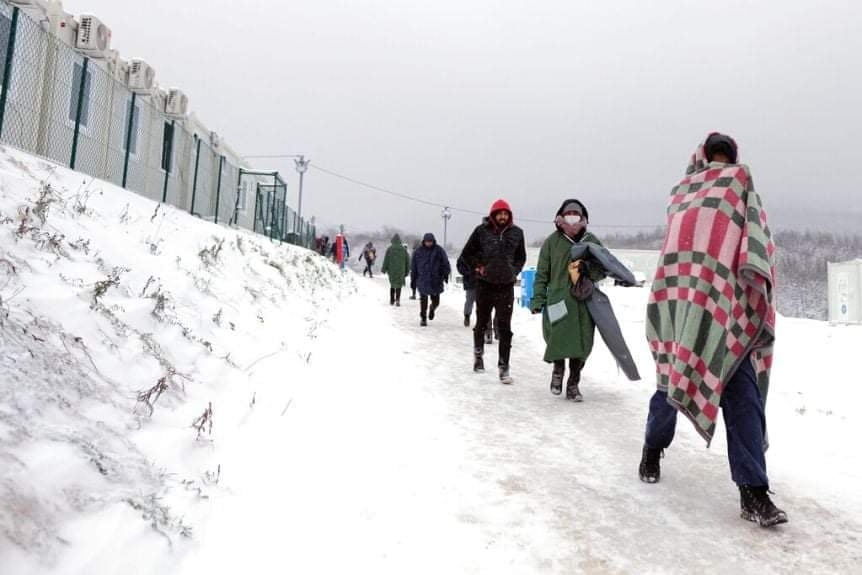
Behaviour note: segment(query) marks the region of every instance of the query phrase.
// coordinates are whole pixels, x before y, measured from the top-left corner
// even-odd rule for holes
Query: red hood
[[[493,203],[490,210],[489,215],[492,222],[495,225],[493,217],[496,212],[505,210],[509,212],[510,216],[510,226],[514,218],[512,210],[510,206],[504,199],[499,199]]]

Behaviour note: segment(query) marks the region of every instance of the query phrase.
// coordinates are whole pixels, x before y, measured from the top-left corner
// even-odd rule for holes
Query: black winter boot
[[[569,360],[570,374],[567,382],[566,395],[566,399],[576,402],[583,402],[583,397],[579,390],[579,386],[581,370],[583,366],[583,360],[572,358]]]
[[[474,352],[474,360],[473,371],[479,373],[484,372],[483,350],[477,348]]]
[[[555,395],[560,395],[562,392],[562,385],[565,369],[565,360],[558,360],[554,361],[550,389],[551,393]]]
[[[641,461],[639,467],[639,475],[641,480],[647,483],[658,483],[660,479],[660,460],[663,456],[663,449],[655,449],[644,446]]]
[[[471,324],[471,318],[470,314],[465,314],[464,317],[464,327],[468,327],[469,328]]]
[[[788,518],[785,512],[774,505],[769,496],[768,486],[749,486],[743,485],[739,486],[740,492],[741,518],[750,521],[758,523],[762,527],[770,527],[788,522]]]
[[[499,365],[499,376],[501,383],[509,385],[513,384],[513,379],[510,374],[509,365]]]

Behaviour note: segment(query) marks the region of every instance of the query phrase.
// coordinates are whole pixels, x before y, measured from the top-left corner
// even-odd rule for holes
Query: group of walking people
[[[725,421],[731,475],[740,492],[741,517],[767,527],[786,522],[788,516],[771,501],[765,461],[766,433],[764,407],[772,357],[775,321],[774,284],[774,247],[761,200],[754,188],[749,167],[738,163],[738,144],[727,135],[712,132],[693,154],[682,181],[673,188],[667,212],[667,229],[647,308],[647,340],[656,365],[657,390],[650,400],[638,477],[647,484],[660,482],[661,460],[673,441],[678,413],[685,415],[709,444],[714,436],[719,409]],[[633,276],[589,230],[589,214],[584,202],[566,198],[554,216],[554,229],[541,245],[529,309],[541,317],[546,348],[543,359],[551,366],[550,392],[561,395],[574,402],[582,402],[581,375],[592,350],[596,326],[624,373],[631,379],[640,379],[606,296],[596,284],[609,275],[622,285],[636,285]],[[505,201],[497,200],[482,223],[473,230],[457,261],[467,295],[464,312],[467,327],[474,300],[477,312],[472,341],[473,370],[485,371],[484,350],[493,329],[499,339],[497,365],[500,382],[513,383],[510,369],[515,284],[526,262],[524,233],[514,222],[512,207]],[[387,252],[383,270],[392,281],[391,304],[400,306],[400,291],[409,269],[411,285],[420,292],[420,326],[433,319],[451,272],[447,254],[428,233],[410,258],[397,237]]]

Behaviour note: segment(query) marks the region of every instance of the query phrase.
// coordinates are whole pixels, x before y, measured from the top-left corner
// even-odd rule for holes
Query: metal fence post
[[[170,174],[173,166],[174,154],[175,127],[176,121],[172,119],[171,123],[170,136],[170,140],[164,144],[167,148],[165,162],[165,175],[163,189],[162,203],[166,203],[169,179]]]
[[[214,223],[218,224],[218,217],[220,197],[222,176],[223,166],[225,157],[222,155],[219,159],[219,164],[217,182],[217,189],[215,210],[215,214]]]
[[[194,136],[196,140],[196,156],[194,169],[193,182],[192,195],[190,209],[190,213],[194,216],[194,211],[196,196],[196,192],[198,180],[198,175],[200,155],[201,143],[201,139],[195,134]]]
[[[240,197],[242,185],[242,179],[244,171],[242,167],[238,167],[238,174],[239,172],[236,191],[236,195],[234,208],[234,212],[230,223],[238,226],[238,213],[239,209]]]
[[[132,92],[132,96],[129,111],[129,120],[127,126],[126,147],[123,172],[122,185],[123,189],[127,187],[128,170],[131,150],[132,130],[135,128],[134,123],[134,116],[137,92]]]
[[[75,122],[70,163],[70,168],[74,170],[75,168],[78,144],[80,132],[81,118],[83,110],[84,94],[87,76],[89,58],[85,57],[82,64],[81,80],[78,89],[78,97]]]
[[[257,233],[258,221],[262,219],[260,211],[260,198],[261,200],[260,182],[257,182],[255,188],[255,203],[254,210],[253,231]]]
[[[283,243],[285,235],[285,225],[287,208],[287,187],[285,184],[283,187],[283,199],[281,215],[280,234],[280,242]]]
[[[270,214],[269,218],[270,226],[270,239],[273,240],[276,223],[276,208],[275,206],[277,197],[278,183],[278,172],[273,172],[273,186],[271,195]]]
[[[0,94],[0,137],[2,137],[5,115],[8,98],[8,94],[11,82],[11,77],[19,13],[19,7],[15,6],[13,11],[10,29],[3,75],[2,88],[2,94]]]

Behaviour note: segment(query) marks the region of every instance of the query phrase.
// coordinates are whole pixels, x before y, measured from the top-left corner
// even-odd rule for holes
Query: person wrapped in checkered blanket
[[[732,477],[740,488],[742,517],[767,527],[788,521],[786,514],[771,503],[765,459],[766,441],[765,406],[775,333],[775,249],[760,196],[755,192],[750,167],[739,163],[737,143],[727,135],[712,132],[691,158],[684,179],[672,190],[668,207],[666,235],[647,308],[647,339],[656,364],[657,389],[650,402],[643,452],[639,472],[641,479],[649,484],[660,480],[660,459],[673,440],[678,412],[686,416],[709,445],[714,435],[720,408],[727,428],[728,455]]]

